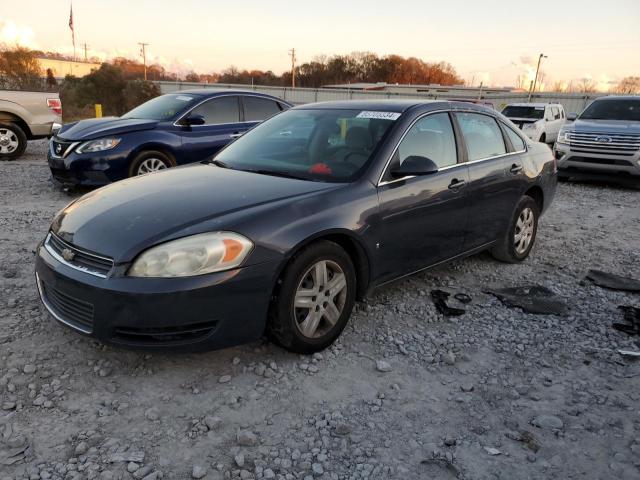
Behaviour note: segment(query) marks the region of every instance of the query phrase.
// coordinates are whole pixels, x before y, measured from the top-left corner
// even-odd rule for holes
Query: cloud
[[[37,49],[40,47],[35,40],[35,32],[30,26],[18,24],[11,20],[5,20],[0,18],[0,43],[11,46],[16,45],[33,49]]]

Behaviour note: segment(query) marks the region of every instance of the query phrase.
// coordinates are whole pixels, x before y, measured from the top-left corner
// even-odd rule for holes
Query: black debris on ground
[[[431,296],[434,304],[438,312],[446,316],[458,316],[462,315],[466,312],[464,309],[453,307],[448,304],[448,300],[451,295],[450,293],[443,290],[436,289],[431,291]],[[462,303],[468,303],[467,301]],[[469,299],[470,302],[470,296]]]
[[[486,290],[486,292],[495,296],[504,304],[509,307],[520,308],[526,313],[550,315],[558,315],[565,316],[568,312],[568,306],[556,294],[544,286],[535,285],[533,286],[528,286]]]
[[[640,292],[640,281],[629,277],[626,277],[598,270],[589,270],[585,278],[587,280],[598,286],[609,289],[636,292]]]

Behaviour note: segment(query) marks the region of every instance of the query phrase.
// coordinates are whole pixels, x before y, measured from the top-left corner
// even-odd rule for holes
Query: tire
[[[491,251],[492,255],[498,260],[509,263],[517,263],[525,260],[528,256],[535,242],[540,212],[537,203],[530,197],[525,195],[519,201],[515,209],[507,231]],[[516,236],[523,230],[523,222],[528,242],[524,239],[520,240],[516,240]]]
[[[0,123],[0,160],[6,161],[11,160],[15,160],[23,154],[27,146],[27,138],[25,133],[19,126],[14,123]]]
[[[542,133],[540,137],[539,142],[544,143],[546,143],[546,133]]]
[[[159,151],[147,150],[138,154],[131,163],[128,173],[129,177],[133,177],[150,173],[172,167],[173,163],[169,156],[164,153]]]
[[[355,302],[356,288],[356,276],[352,260],[346,252],[336,243],[324,240],[315,243],[305,248],[293,257],[283,274],[270,309],[267,327],[267,335],[278,344],[288,350],[297,353],[308,354],[323,350],[333,343],[346,326]],[[333,292],[325,286],[332,285],[332,280],[335,286]],[[300,307],[296,306],[296,296],[299,303]]]

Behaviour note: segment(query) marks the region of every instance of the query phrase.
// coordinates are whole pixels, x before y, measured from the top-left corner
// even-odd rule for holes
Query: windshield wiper
[[[276,176],[286,178],[301,180],[310,180],[307,178],[285,172],[268,170],[262,169],[242,169],[242,171],[265,175]]]
[[[221,168],[232,169],[228,164],[220,160],[212,159],[210,160],[205,160],[204,163],[208,163],[213,164]]]

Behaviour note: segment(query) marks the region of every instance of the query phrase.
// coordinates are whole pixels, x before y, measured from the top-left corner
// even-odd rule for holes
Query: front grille
[[[166,345],[182,343],[192,343],[203,339],[211,334],[218,324],[217,320],[199,323],[179,326],[138,328],[140,327],[118,327],[114,329],[114,339],[120,343],[135,344],[151,344]]]
[[[69,325],[87,333],[91,333],[93,329],[94,313],[94,309],[93,304],[76,298],[58,289],[51,287],[42,281],[40,285],[44,302],[58,319]]]
[[[587,132],[572,132],[568,134],[572,152],[584,153],[604,153],[608,155],[612,155],[631,156],[640,150],[640,135],[622,134],[606,134]]]
[[[53,137],[50,143],[51,153],[54,157],[64,157],[69,149],[75,142],[64,140],[58,137]]]
[[[596,158],[586,157],[572,156],[569,161],[576,162],[606,165],[629,166],[633,166],[633,163],[629,161],[620,159],[612,159]]]
[[[45,242],[45,246],[49,252],[55,256],[60,261],[78,270],[101,277],[106,277],[115,264],[112,259],[88,252],[80,249],[63,240],[55,234],[50,233]]]

